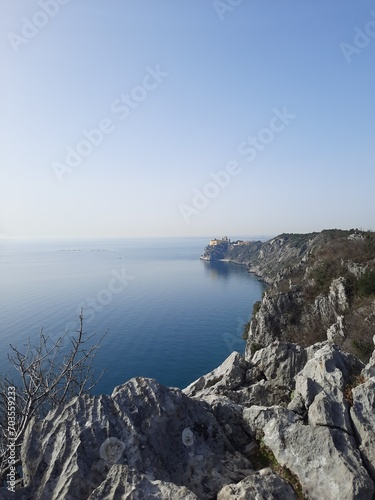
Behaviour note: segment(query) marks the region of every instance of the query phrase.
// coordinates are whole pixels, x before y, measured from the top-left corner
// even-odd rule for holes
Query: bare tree
[[[96,334],[87,336],[83,329],[83,309],[79,316],[79,327],[73,336],[66,332],[53,343],[41,330],[38,345],[33,345],[29,339],[24,353],[11,345],[11,353],[7,355],[11,365],[18,371],[20,382],[16,383],[7,376],[0,376],[0,475],[1,485],[5,481],[10,470],[8,442],[12,442],[15,450],[15,460],[11,462],[14,467],[22,467],[20,449],[25,431],[32,417],[40,419],[44,418],[50,410],[69,401],[73,397],[89,393],[102,377],[103,371],[97,378],[93,365],[94,358],[102,340],[107,332],[95,344],[91,341]],[[72,345],[65,349],[67,341]],[[8,418],[11,413],[13,418]]]

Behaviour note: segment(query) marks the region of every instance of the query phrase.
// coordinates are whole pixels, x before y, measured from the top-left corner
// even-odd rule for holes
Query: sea
[[[245,343],[242,339],[243,326],[250,318],[253,304],[260,299],[266,286],[243,266],[225,262],[205,262],[199,258],[208,242],[207,238],[126,238],[113,240],[50,240],[26,241],[0,240],[0,373],[6,375],[11,367],[8,357],[12,352],[10,345],[25,353],[29,341],[37,346],[41,330],[52,344],[67,331],[63,351],[69,347],[69,336],[74,335],[79,327],[79,316],[82,309],[84,331],[91,344],[103,336],[94,360],[94,368],[98,374],[105,371],[92,392],[96,394],[111,394],[115,387],[136,376],[155,378],[164,385],[183,388],[221,364],[233,351],[244,352]],[[10,376],[16,375],[11,369]]]

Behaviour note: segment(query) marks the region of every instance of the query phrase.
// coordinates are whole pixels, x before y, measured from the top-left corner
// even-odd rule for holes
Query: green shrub
[[[250,321],[243,325],[243,329],[242,338],[243,340],[247,340],[248,339],[248,335],[250,326]]]
[[[329,291],[330,285],[333,279],[339,275],[337,268],[337,263],[334,261],[325,260],[313,271],[312,277],[314,278],[316,289],[317,294],[321,293],[326,295]]]
[[[263,438],[259,440],[257,440],[257,451],[256,455],[252,458],[252,462],[255,469],[258,470],[268,467],[275,473],[279,475],[283,479],[290,484],[296,494],[297,498],[301,500],[307,500],[303,493],[301,485],[297,476],[289,470],[286,466],[282,466],[277,460],[274,454],[270,448],[264,444]]]
[[[261,305],[261,301],[258,301],[254,303],[253,308],[252,314],[252,318],[254,318],[257,313],[259,312]]]
[[[250,347],[251,355],[252,356],[258,351],[264,347],[263,345],[256,343],[252,342]]]
[[[373,270],[368,270],[358,279],[357,283],[357,287],[358,295],[361,297],[366,297],[375,294],[375,271]]]

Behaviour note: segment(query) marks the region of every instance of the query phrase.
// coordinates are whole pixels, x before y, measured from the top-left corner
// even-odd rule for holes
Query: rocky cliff
[[[54,409],[42,422],[34,420],[27,430],[22,446],[24,486],[15,493],[0,489],[0,498],[33,500],[202,499],[263,499],[375,500],[375,391],[374,280],[374,235],[367,232],[329,231],[307,235],[282,235],[265,243],[231,245],[222,253],[205,254],[206,258],[227,258],[247,265],[271,284],[254,311],[245,355],[234,352],[222,365],[182,390],[162,386],[155,380],[138,377],[116,388],[110,396],[86,396],[73,399],[68,405]],[[345,349],[346,344],[353,349],[358,346],[359,357]]]
[[[115,389],[111,396],[87,396],[74,399],[67,405],[49,413],[45,421],[33,421],[28,428],[22,447],[25,486],[15,494],[3,490],[1,498],[36,500],[198,499],[311,499],[370,500],[374,498],[375,460],[375,352],[366,366],[354,356],[344,352],[327,341],[305,348],[299,345],[275,340],[249,357],[234,353],[218,368],[197,380],[184,390],[164,387],[152,379],[136,378]]]
[[[221,254],[221,258],[246,265],[249,271],[261,276],[270,286],[265,293],[261,302],[256,304],[248,334],[248,350],[268,345],[275,338],[307,346],[327,338],[367,362],[372,352],[372,339],[375,329],[375,232],[354,230],[349,231],[335,230],[325,230],[320,233],[298,234],[282,234],[266,242],[250,242],[240,245],[231,245]],[[207,246],[203,256],[212,261],[217,257]]]

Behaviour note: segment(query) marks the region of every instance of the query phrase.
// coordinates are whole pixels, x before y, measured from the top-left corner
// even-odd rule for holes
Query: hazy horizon
[[[352,2],[317,0],[309,2],[251,0],[253,2],[170,0],[131,0],[124,2],[53,0],[22,0],[0,6],[0,54],[4,76],[0,83],[2,146],[0,153],[0,239],[215,237],[223,234],[258,235],[317,232],[327,228],[374,228],[373,189],[375,181],[373,146],[375,23],[375,8],[372,1]]]

